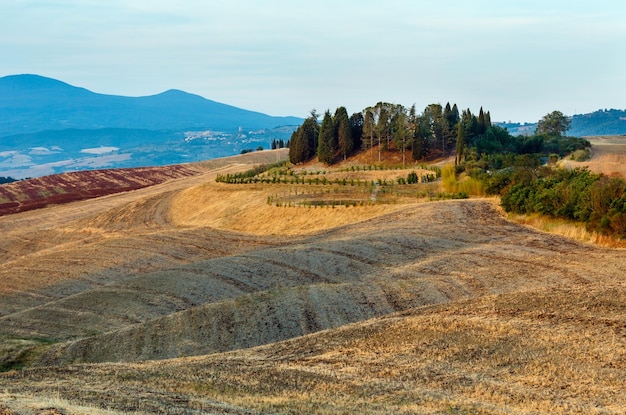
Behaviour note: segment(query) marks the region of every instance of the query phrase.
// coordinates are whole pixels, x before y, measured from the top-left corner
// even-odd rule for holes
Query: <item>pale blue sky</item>
[[[534,122],[553,109],[569,114],[590,112],[600,108],[626,108],[626,4],[623,0],[563,1],[453,0],[444,1],[398,0],[327,0],[311,1],[287,0],[11,0],[0,3],[0,76],[22,73],[34,73],[59,79],[101,93],[138,96],[155,94],[171,88],[182,89],[221,102],[274,115],[306,116],[313,107],[320,112],[343,105],[352,113],[383,100],[423,109],[428,103],[449,101],[477,112],[481,105],[491,111],[493,120]]]

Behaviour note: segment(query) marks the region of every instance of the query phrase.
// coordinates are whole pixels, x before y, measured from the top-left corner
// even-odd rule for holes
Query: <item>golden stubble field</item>
[[[493,199],[429,202],[419,199],[394,204],[325,208],[277,206],[267,203],[268,196],[289,192],[287,184],[229,185],[214,182],[215,175],[244,170],[252,163],[265,161],[251,157],[205,165],[203,174],[128,193],[0,218],[3,239],[0,248],[0,364],[10,371],[0,374],[0,414],[294,413],[589,414],[621,414],[626,408],[626,392],[623,381],[626,370],[626,251],[585,244],[506,221]]]
[[[620,175],[626,179],[626,136],[599,136],[597,137],[586,137],[592,145],[592,156],[590,160],[583,162],[577,162],[570,160],[566,160],[564,164],[568,167],[572,168],[579,167],[587,167],[591,171],[598,173],[603,173],[609,175]]]

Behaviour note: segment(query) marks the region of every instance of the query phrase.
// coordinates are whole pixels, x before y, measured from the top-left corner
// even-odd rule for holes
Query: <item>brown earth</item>
[[[578,162],[570,160],[564,160],[563,164],[570,168],[583,167],[587,167],[591,171],[598,173],[603,173],[607,175],[619,175],[626,178],[626,136],[601,136],[597,137],[586,137],[592,145],[592,155],[590,160],[582,162]]]
[[[190,164],[153,167],[80,171],[28,179],[6,184],[0,185],[0,216],[37,209],[49,206],[62,204],[145,188],[176,179],[200,175],[212,169],[239,161],[248,165],[252,159],[259,163],[271,163],[287,155],[286,149],[272,151],[240,155],[228,158]]]
[[[192,166],[175,165],[177,166],[139,168],[133,169],[116,169],[74,172],[18,181],[0,186],[0,216],[55,205],[138,189],[162,183],[169,180],[197,175],[201,173],[201,169],[197,169]]]
[[[32,367],[0,374],[0,412],[31,415],[53,410],[66,414],[179,413],[445,413],[468,414],[588,413],[619,414],[626,409],[623,375],[626,371],[626,319],[625,251],[584,244],[506,221],[492,199],[424,203],[419,199],[396,204],[334,208],[280,207],[267,203],[269,196],[289,191],[290,185],[227,185],[213,182],[216,174],[243,170],[267,156],[258,154],[202,166],[202,173],[130,192],[0,217],[0,354],[4,368]]]

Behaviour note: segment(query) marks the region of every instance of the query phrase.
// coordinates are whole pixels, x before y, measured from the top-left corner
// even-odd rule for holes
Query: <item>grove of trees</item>
[[[468,109],[459,112],[457,105],[429,104],[418,114],[414,105],[409,108],[396,104],[380,102],[348,117],[345,107],[338,108],[334,114],[326,110],[320,125],[315,110],[293,134],[290,143],[290,161],[295,164],[310,160],[317,155],[320,161],[329,165],[346,158],[356,151],[369,152],[370,159],[381,161],[383,150],[400,152],[405,163],[409,153],[414,161],[432,157],[446,157],[454,155],[456,175],[462,173],[480,184],[485,193],[500,196],[504,210],[522,213],[540,213],[550,216],[585,222],[590,229],[626,238],[626,182],[620,178],[612,178],[582,170],[553,169],[547,164],[574,152],[585,151],[591,146],[586,139],[566,136],[571,120],[559,111],[553,111],[539,120],[535,135],[513,137],[505,128],[492,124],[490,112],[481,108],[476,116]]]
[[[461,114],[456,104],[443,107],[439,104],[430,104],[419,115],[414,105],[408,108],[398,104],[381,102],[349,116],[345,107],[338,107],[333,115],[329,110],[325,112],[320,124],[318,114],[314,111],[294,133],[289,141],[290,161],[295,164],[310,160],[316,156],[323,163],[330,164],[348,157],[357,150],[369,151],[372,160],[382,161],[382,151],[399,151],[404,164],[409,153],[415,161],[432,156],[449,156],[456,149],[459,132],[458,125],[461,123],[465,140],[470,140],[486,132],[491,126],[490,114],[481,108],[477,117],[468,109]]]

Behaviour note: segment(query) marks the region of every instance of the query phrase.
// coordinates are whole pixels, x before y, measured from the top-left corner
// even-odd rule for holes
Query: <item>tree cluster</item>
[[[481,109],[478,116],[472,114],[469,109],[460,113],[456,104],[443,107],[439,104],[432,104],[426,107],[421,114],[416,113],[415,104],[410,109],[398,104],[380,102],[348,117],[345,107],[338,108],[333,115],[326,110],[320,126],[315,110],[305,121],[292,136],[290,142],[290,159],[292,163],[299,163],[310,159],[317,155],[320,161],[329,164],[348,157],[355,151],[361,150],[370,151],[371,158],[374,159],[373,151],[377,147],[377,157],[380,162],[382,151],[392,150],[401,152],[404,164],[410,151],[414,160],[418,160],[434,155],[448,156],[455,150],[462,155],[468,143],[477,136],[485,133],[491,126],[490,114]]]
[[[333,164],[339,156],[345,159],[360,147],[363,121],[362,115],[358,113],[349,117],[345,107],[339,107],[332,116],[329,110],[325,112],[321,125],[318,124],[318,114],[313,110],[310,115],[298,129],[293,133],[289,142],[289,153],[290,161],[295,164],[307,161],[316,156],[322,163]]]
[[[17,181],[17,180],[9,176],[7,177],[0,177],[0,184],[4,184],[11,183]]]
[[[287,148],[291,145],[290,144],[289,140],[286,141],[282,139],[274,139],[271,144],[271,149],[273,150],[278,149]]]

